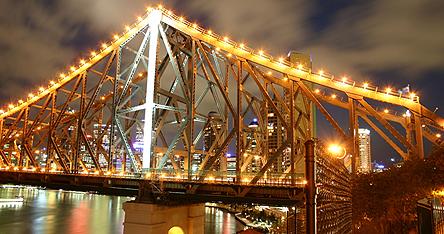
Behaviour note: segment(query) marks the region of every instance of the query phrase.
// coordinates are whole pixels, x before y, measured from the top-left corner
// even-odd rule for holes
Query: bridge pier
[[[124,227],[124,234],[136,233],[153,234],[161,233],[164,234],[204,234],[204,204],[197,204],[171,207],[161,206],[155,204],[151,204],[132,202],[123,202],[123,208],[125,212]]]

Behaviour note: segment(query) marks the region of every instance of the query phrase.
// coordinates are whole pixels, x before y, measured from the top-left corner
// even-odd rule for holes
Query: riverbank
[[[233,210],[227,205],[222,204],[208,203],[204,205],[207,207],[211,207],[219,209],[224,210],[229,213],[234,215],[235,219],[243,224],[248,227],[253,228],[267,228],[261,225],[255,224],[246,218],[243,218],[241,215],[241,211]]]

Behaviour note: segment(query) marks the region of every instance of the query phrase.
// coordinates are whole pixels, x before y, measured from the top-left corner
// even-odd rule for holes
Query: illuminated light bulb
[[[46,90],[42,87],[41,88],[40,86],[39,91],[43,91],[42,92]]]
[[[282,63],[283,62],[283,58],[279,58],[279,62]]]
[[[363,86],[365,90],[368,86],[368,83],[364,83],[364,86]]]
[[[410,96],[412,99],[416,96],[415,95],[414,93],[411,93]]]
[[[197,24],[193,24],[193,28],[197,29],[195,28],[197,28]]]
[[[21,104],[23,103],[23,100],[19,100],[18,103]]]
[[[385,108],[384,113],[388,113],[389,111],[390,110],[386,109]]]
[[[161,174],[161,178],[165,178],[165,174]]]
[[[50,84],[53,85],[56,83],[54,81],[50,81]]]
[[[333,93],[332,98],[336,98],[336,95],[334,94]]]
[[[221,49],[218,47],[215,49],[218,51]]]
[[[148,178],[151,177],[151,173],[146,173],[146,177]]]
[[[162,9],[162,5],[158,5],[158,8],[161,9]]]
[[[436,133],[436,137],[440,138],[441,136],[442,135],[438,133],[437,135]]]
[[[75,67],[73,67],[69,68],[73,71],[75,71]]]
[[[403,114],[403,117],[407,117],[407,115],[405,114]]]
[[[33,94],[29,94],[28,97],[33,98],[35,96]]]
[[[148,7],[147,10],[149,12],[150,12],[154,9],[152,7]]]
[[[183,19],[185,18],[181,17],[178,19],[182,22],[185,20]]]
[[[214,180],[214,177],[211,176],[207,179],[211,180]]]
[[[259,156],[254,156],[254,159],[257,160],[259,159]]]
[[[271,75],[273,73],[270,71],[266,74]]]
[[[226,56],[231,57],[233,55],[230,53]]]
[[[105,100],[105,97],[101,97],[102,100]]]
[[[106,44],[102,44],[102,48],[103,46],[106,50],[107,46]]]
[[[175,176],[177,177],[175,178],[180,179],[181,177],[181,175],[179,174]]]
[[[283,80],[286,81],[289,79],[286,77],[284,77]]]
[[[86,61],[82,60],[79,62],[83,65],[86,63],[84,62]]]
[[[4,111],[0,109],[0,114],[3,114],[4,112]]]
[[[141,21],[142,21],[142,17],[138,17],[138,20]]]
[[[142,73],[139,73],[140,78],[142,75]]]
[[[243,49],[244,49],[244,44],[240,44],[240,48]]]
[[[246,157],[249,155],[246,153],[245,152],[243,156]]]
[[[262,56],[263,56],[264,52],[261,50],[260,52],[259,50],[259,55]]]
[[[128,31],[131,29],[129,28],[131,27],[127,26],[124,28]]]
[[[315,93],[319,93],[320,91],[321,90],[317,89],[316,88]]]
[[[320,76],[322,76],[324,72],[321,70],[319,73]]]
[[[114,35],[114,37],[116,40],[120,38],[119,37],[118,35]]]
[[[302,69],[303,66],[302,65],[298,65],[298,69]]]
[[[61,79],[62,78],[65,78],[65,75],[64,74],[60,74]]]
[[[206,33],[210,35],[212,34],[212,31],[210,30]]]
[[[42,127],[37,127],[37,130],[40,130],[41,128]]]
[[[244,178],[243,181],[245,182],[249,182],[248,178]]]
[[[304,179],[303,184],[307,184],[308,183],[306,179],[305,181]]]
[[[389,94],[391,91],[391,89],[389,88],[386,89],[387,94]]]
[[[228,42],[228,37],[224,37],[224,41],[227,42]]]
[[[346,77],[343,77],[342,80],[343,83],[345,83],[347,79]]]
[[[43,168],[42,167],[41,172],[45,172],[45,168]]]
[[[167,12],[169,13],[167,14],[172,15],[172,12],[170,11]]]

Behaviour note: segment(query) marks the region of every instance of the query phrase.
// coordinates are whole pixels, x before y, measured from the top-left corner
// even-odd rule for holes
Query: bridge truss
[[[16,105],[12,104],[0,114],[0,164],[12,169],[33,168],[40,171],[61,171],[67,173],[94,173],[105,175],[120,173],[134,173],[145,176],[169,170],[180,171],[189,178],[198,175],[199,180],[221,180],[246,181],[252,185],[267,179],[267,173],[283,180],[290,178],[293,184],[301,182],[298,168],[303,162],[303,142],[314,137],[315,118],[313,113],[317,107],[347,144],[347,151],[355,158],[359,155],[358,138],[359,117],[366,122],[404,158],[414,155],[424,156],[423,137],[436,144],[442,143],[432,131],[444,129],[444,120],[421,105],[417,96],[405,97],[389,91],[383,92],[366,84],[360,85],[345,79],[339,80],[325,73],[315,73],[308,67],[292,61],[291,57],[276,59],[262,51],[257,51],[201,28],[159,6],[153,9],[109,43],[103,44],[101,49],[60,77]],[[348,110],[350,132],[343,130],[321,103],[328,103]],[[409,115],[399,116],[382,112],[370,104],[368,100],[400,106],[409,110]],[[344,101],[323,94],[318,88],[328,89],[344,93],[348,99]],[[399,123],[407,134],[400,132],[390,123]],[[250,189],[239,191],[239,196],[245,195]],[[375,119],[387,132],[374,124]],[[187,192],[193,193],[197,186]]]

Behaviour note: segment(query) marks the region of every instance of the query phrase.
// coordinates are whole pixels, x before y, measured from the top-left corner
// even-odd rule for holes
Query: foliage
[[[353,217],[355,226],[361,229],[356,233],[408,233],[415,230],[417,225],[416,205],[417,201],[431,196],[432,191],[437,190],[442,190],[444,187],[444,148],[435,148],[428,157],[422,159],[418,157],[412,157],[407,160],[400,166],[395,166],[383,172],[379,173],[359,174],[352,182],[353,204]]]

